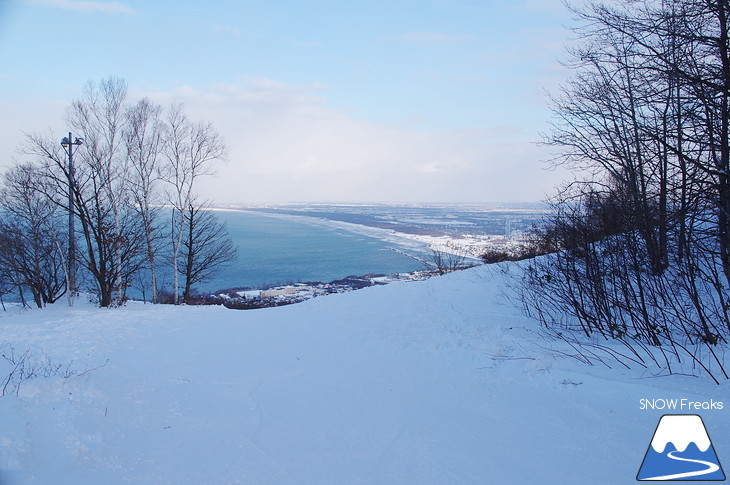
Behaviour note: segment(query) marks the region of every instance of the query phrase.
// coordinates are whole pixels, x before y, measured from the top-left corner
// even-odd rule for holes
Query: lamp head
[[[61,145],[65,148],[67,148],[70,143],[70,141],[68,137],[64,137],[61,141]]]

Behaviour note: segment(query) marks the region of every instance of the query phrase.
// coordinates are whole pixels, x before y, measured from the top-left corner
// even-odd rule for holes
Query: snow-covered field
[[[632,484],[663,410],[641,410],[641,399],[676,398],[702,402],[730,400],[727,383],[717,387],[708,379],[681,376],[653,377],[647,370],[592,367],[550,353],[533,324],[514,307],[501,273],[492,267],[479,267],[420,282],[396,283],[265,310],[237,311],[216,307],[177,307],[134,304],[115,310],[98,309],[89,304],[0,314],[0,343],[8,342],[20,353],[29,348],[38,359],[45,353],[54,363],[69,364],[82,375],[25,381],[17,394],[0,397],[0,484],[388,484]],[[729,401],[722,410],[686,411],[701,414],[721,462],[730,463]]]

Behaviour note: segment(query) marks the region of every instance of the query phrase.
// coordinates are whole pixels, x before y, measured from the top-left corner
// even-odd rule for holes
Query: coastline
[[[420,265],[421,269],[395,273],[374,269],[362,268],[357,272],[343,273],[324,279],[309,279],[303,278],[279,279],[269,284],[258,286],[219,286],[200,293],[192,304],[223,304],[230,308],[260,308],[290,304],[327,294],[351,291],[366,287],[398,282],[425,279],[443,272],[484,264],[481,256],[490,251],[507,252],[518,251],[525,243],[524,232],[516,230],[503,235],[485,234],[485,228],[474,223],[475,219],[459,218],[459,214],[435,214],[433,218],[426,216],[417,220],[413,213],[379,212],[375,209],[349,212],[340,212],[324,210],[320,213],[312,210],[301,213],[285,208],[280,211],[270,208],[219,206],[207,210],[235,213],[284,221],[366,237],[386,243],[382,249],[390,250],[412,259]],[[450,227],[445,226],[443,220],[448,220]]]
[[[423,253],[428,250],[428,242],[423,240],[412,238],[413,235],[361,224],[352,223],[330,219],[323,217],[317,217],[306,215],[300,215],[284,213],[275,213],[267,211],[262,211],[254,209],[238,208],[212,208],[209,210],[247,213],[256,215],[297,222],[305,223],[313,226],[333,228],[395,244],[411,250]]]
[[[423,269],[388,274],[376,273],[342,275],[337,279],[324,283],[317,283],[304,280],[253,289],[246,287],[227,287],[201,293],[187,304],[219,304],[231,309],[256,309],[293,304],[324,295],[354,291],[367,287],[385,285],[398,282],[420,281],[458,268],[454,267],[447,270],[437,269],[432,261],[431,249],[460,255],[458,270],[483,264],[481,260],[475,257],[469,257],[448,235],[418,235],[370,226],[308,215],[302,215],[252,210],[241,208],[212,208],[208,210],[248,214],[304,224],[315,227],[332,228],[379,240],[393,245],[389,249],[412,259],[423,265]]]
[[[431,234],[419,234],[382,228],[367,224],[347,222],[323,217],[318,217],[305,214],[279,213],[255,208],[213,208],[213,210],[240,212],[305,223],[314,226],[326,227],[339,229],[394,244],[406,250],[403,254],[412,257],[427,259],[432,251],[446,253],[465,258],[468,262],[477,264],[481,263],[480,256],[490,250],[507,250],[514,249],[525,243],[522,239],[512,240],[502,236],[488,235],[477,235],[465,233],[457,237],[436,231]],[[415,251],[417,255],[408,254],[408,251]]]

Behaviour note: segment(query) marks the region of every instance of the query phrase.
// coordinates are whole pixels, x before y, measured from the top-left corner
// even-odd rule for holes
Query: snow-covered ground
[[[710,380],[684,376],[654,377],[647,370],[592,367],[550,353],[534,325],[514,307],[502,273],[493,266],[476,268],[418,282],[398,283],[309,300],[299,305],[239,312],[218,307],[177,307],[136,304],[110,311],[87,304],[0,314],[0,342],[11,343],[18,353],[30,349],[38,359],[45,353],[53,363],[69,364],[81,375],[24,381],[17,393],[0,397],[0,483],[5,484],[395,484],[632,484],[663,410],[642,410],[642,399],[675,398],[702,402],[730,400],[727,383],[717,387]],[[721,462],[730,463],[729,401],[722,410],[681,411],[701,414]]]

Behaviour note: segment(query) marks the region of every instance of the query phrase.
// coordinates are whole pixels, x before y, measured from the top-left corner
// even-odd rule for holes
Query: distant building
[[[261,298],[267,298],[279,296],[290,295],[294,294],[297,290],[294,287],[289,286],[282,288],[275,288],[261,291]]]

